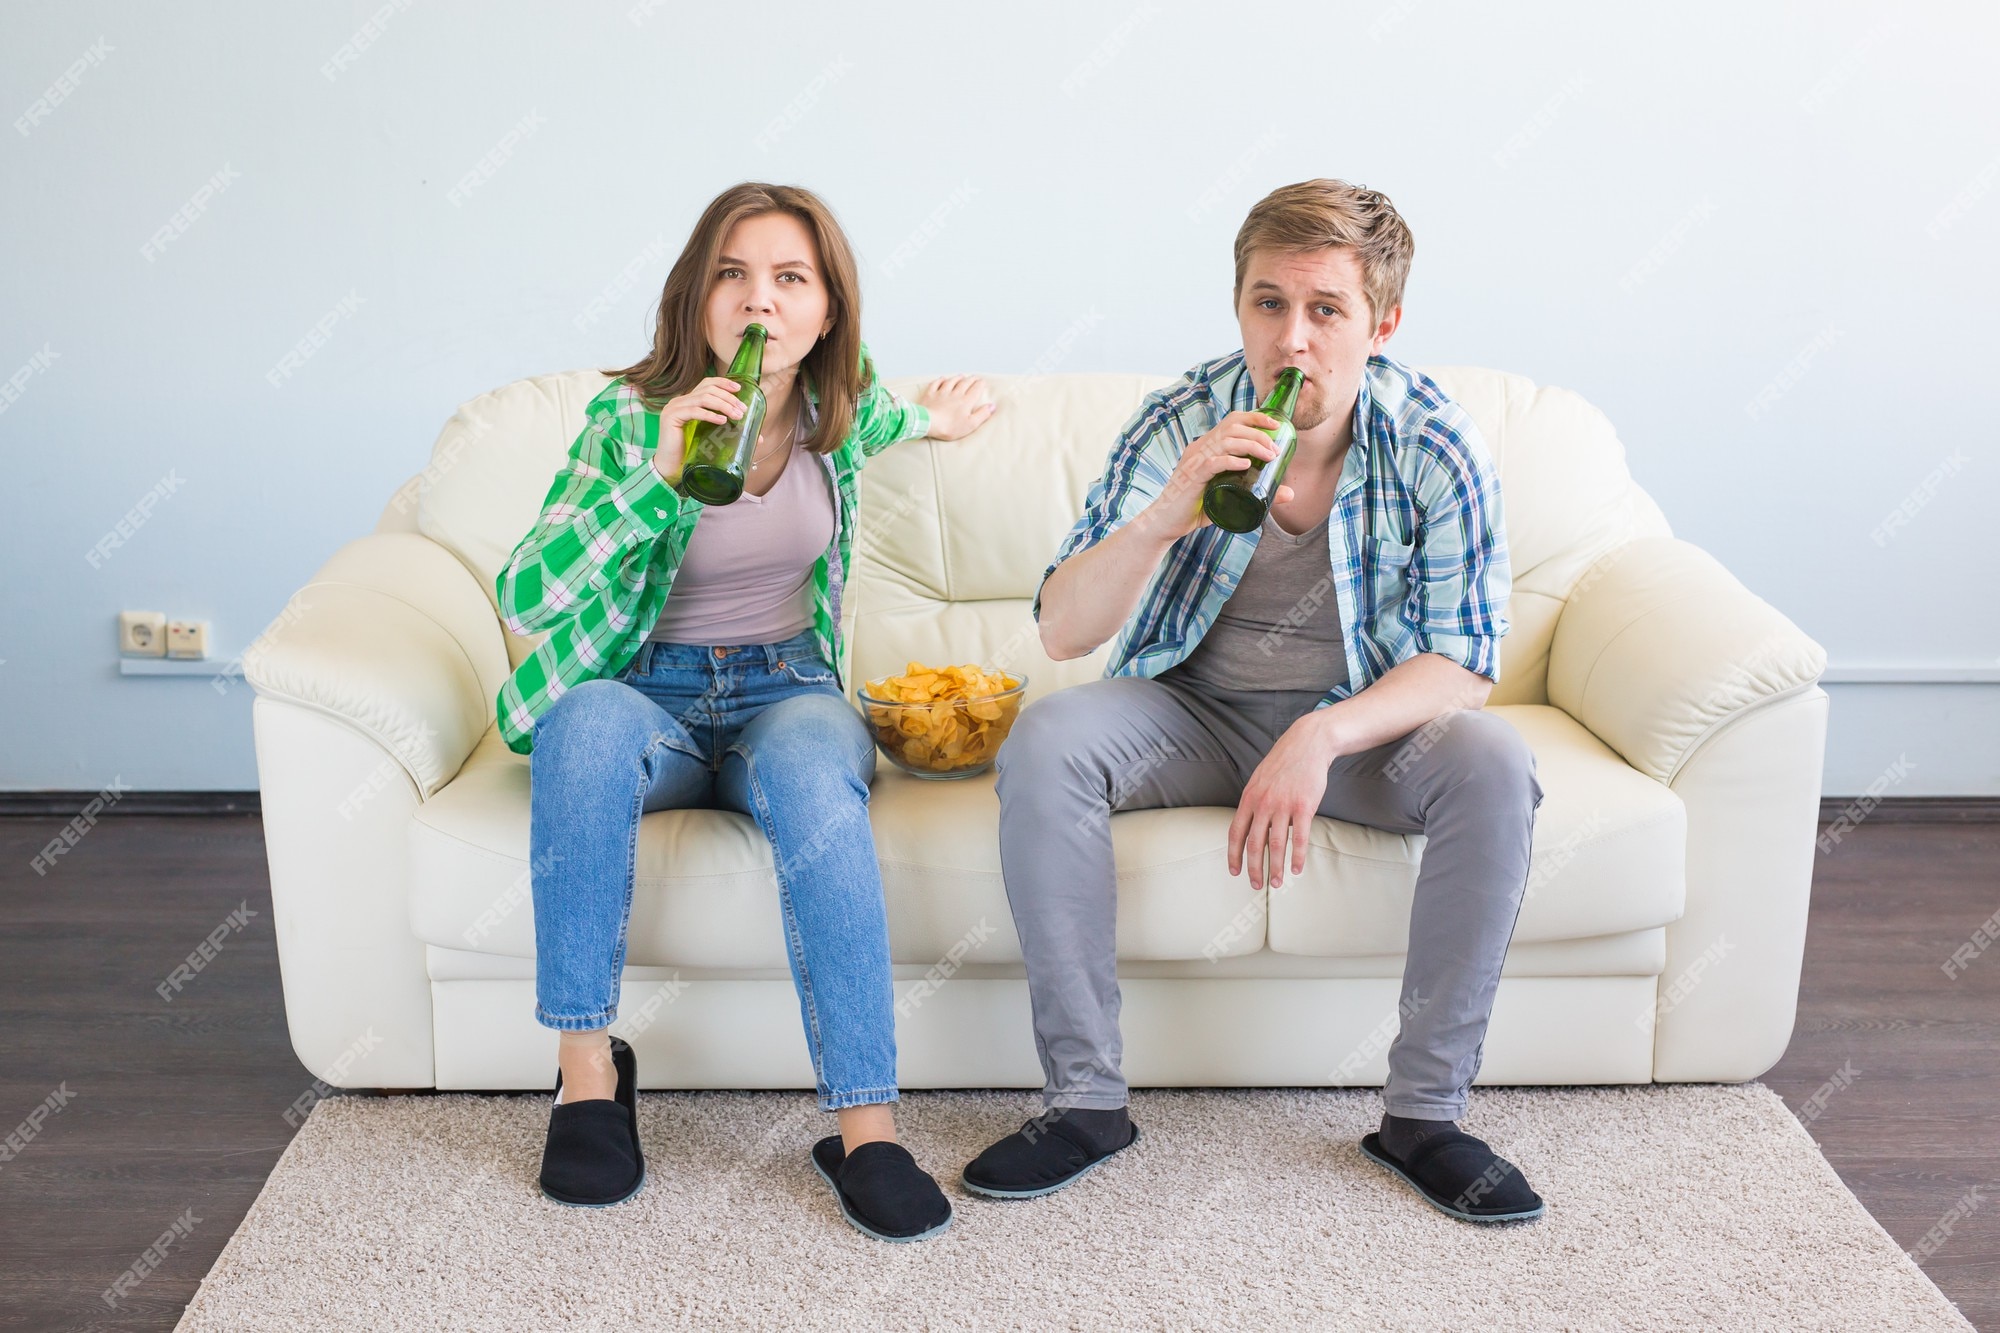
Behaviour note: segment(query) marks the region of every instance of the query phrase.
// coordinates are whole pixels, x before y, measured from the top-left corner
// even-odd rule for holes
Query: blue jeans
[[[845,698],[810,629],[781,643],[716,647],[647,641],[621,673],[580,683],[563,694],[535,722],[531,755],[531,881],[537,950],[536,1019],[557,1030],[597,1030],[615,1017],[631,906],[641,813],[670,808],[723,808],[751,815],[772,847],[788,954],[823,1111],[897,1100],[893,991],[882,884],[866,807],[876,758],[873,740],[859,713]]]

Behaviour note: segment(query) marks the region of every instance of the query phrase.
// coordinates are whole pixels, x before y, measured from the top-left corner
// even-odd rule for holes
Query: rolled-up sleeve
[[[859,400],[852,434],[859,444],[859,459],[866,459],[901,441],[928,436],[931,426],[931,413],[922,405],[896,395],[884,386],[876,372],[873,358],[864,342],[861,347],[861,361],[864,386]]]
[[[1452,416],[1433,418],[1424,428],[1420,453],[1423,462],[1416,484],[1419,520],[1409,572],[1410,589],[1402,614],[1420,652],[1435,652],[1496,683],[1500,668],[1499,641],[1511,628],[1505,613],[1511,590],[1511,573],[1498,471],[1476,425],[1467,413]]]

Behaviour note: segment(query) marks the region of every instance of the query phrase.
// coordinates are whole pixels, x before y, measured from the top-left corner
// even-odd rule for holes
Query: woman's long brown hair
[[[718,269],[718,255],[732,227],[740,220],[776,211],[798,218],[815,240],[821,276],[827,288],[832,327],[804,358],[799,371],[818,389],[818,420],[804,447],[823,454],[836,449],[852,429],[858,398],[875,370],[860,365],[860,297],[857,267],[852,250],[831,210],[812,192],[799,187],[747,182],[728,188],[707,206],[667,278],[660,300],[653,346],[649,355],[633,365],[601,373],[629,380],[639,391],[649,410],[656,411],[712,373],[712,356],[703,325],[705,306]]]

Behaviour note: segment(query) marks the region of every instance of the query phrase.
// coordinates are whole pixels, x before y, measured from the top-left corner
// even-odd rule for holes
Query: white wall
[[[1836,684],[1828,794],[1855,793],[1902,756],[1911,767],[1889,794],[2000,792],[2000,600],[1994,597],[1996,234],[2000,234],[2000,15],[1971,5],[1732,4],[1495,6],[1438,0],[1237,9],[1169,3],[971,7],[463,3],[117,5],[16,0],[0,19],[0,320],[0,445],[6,467],[0,788],[254,788],[248,687],[117,675],[114,616],[124,606],[213,621],[215,658],[234,657],[336,545],[366,530],[460,400],[532,372],[629,362],[645,347],[648,307],[701,205],[744,177],[808,184],[834,204],[864,257],[868,337],[891,374],[1180,369],[1238,344],[1229,308],[1230,240],[1246,206],[1277,183],[1328,174],[1385,190],[1414,227],[1418,254],[1394,354],[1412,362],[1489,364],[1578,390],[1608,412],[1668,518],[1828,647],[1834,673],[1878,670],[1888,683]],[[173,491],[99,568],[85,554],[167,478]],[[344,300],[327,342],[275,388],[266,374]],[[635,259],[644,277],[584,330],[577,317]],[[144,248],[218,172],[227,182],[164,247]],[[1886,543],[1870,534],[1937,471],[1949,474]],[[457,201],[449,193],[524,121],[505,163]],[[941,208],[939,228],[893,273],[884,264]],[[1974,683],[1898,684],[1925,673]],[[1043,359],[1080,322],[1068,354]]]

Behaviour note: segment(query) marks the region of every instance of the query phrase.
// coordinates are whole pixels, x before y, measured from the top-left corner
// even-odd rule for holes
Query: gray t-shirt
[[[1323,693],[1348,680],[1340,614],[1332,583],[1329,543],[1331,513],[1311,530],[1297,535],[1285,532],[1267,512],[1258,545],[1237,586],[1190,655],[1160,675],[1231,690],[1310,691]]]

